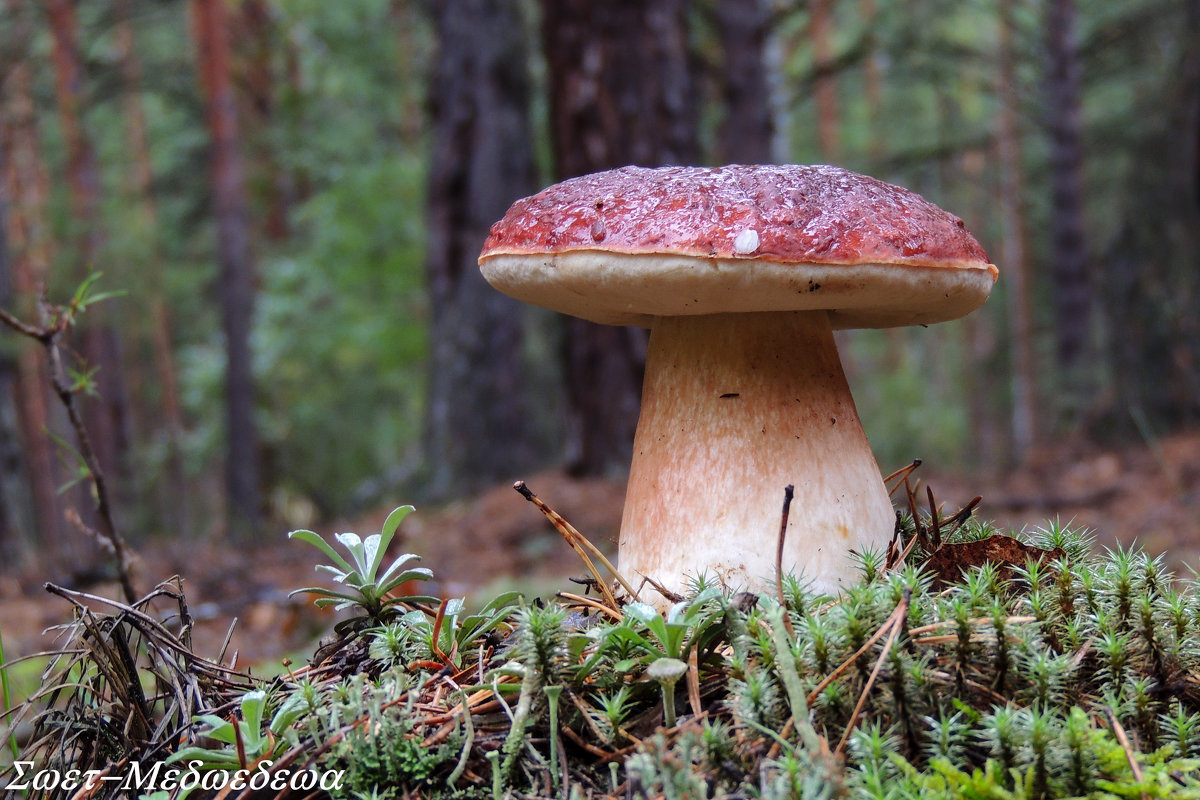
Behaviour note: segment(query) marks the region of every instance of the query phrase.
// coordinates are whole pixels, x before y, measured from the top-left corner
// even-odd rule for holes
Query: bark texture
[[[254,415],[255,395],[249,340],[253,321],[255,293],[245,175],[230,60],[229,22],[226,3],[221,0],[193,0],[192,8],[199,72],[204,93],[211,146],[211,172],[220,274],[219,292],[226,351],[226,472],[227,514],[230,531],[238,536],[247,536],[257,531],[261,509],[260,488],[260,456]]]
[[[4,348],[0,353],[0,556],[12,561],[21,553],[23,544],[29,540],[33,525],[29,482],[21,445],[17,389],[18,361],[8,349]],[[9,217],[5,176],[6,137],[0,131],[0,307],[11,308],[13,303],[11,264],[7,234]]]
[[[500,478],[511,480],[536,461],[539,427],[528,399],[529,385],[524,355],[524,305],[492,289],[481,277],[476,261],[491,223],[500,218],[512,201],[533,191],[531,139],[528,123],[529,91],[522,29],[513,4],[499,0],[448,0],[435,6],[440,49],[430,94],[434,145],[429,182],[427,271],[431,296],[430,363],[425,440],[430,489],[436,496],[457,493]]]
[[[629,164],[648,167],[695,162],[696,150],[692,73],[688,52],[684,1],[672,0],[650,3],[628,0],[599,3],[592,0],[548,0],[542,4],[544,52],[548,63],[552,146],[558,180]],[[645,353],[645,334],[639,330],[605,327],[572,318],[568,323],[565,347],[568,434],[567,467],[575,475],[595,475],[627,469],[637,420]]]
[[[67,179],[72,215],[72,266],[70,282],[78,282],[103,267],[98,263],[104,238],[103,222],[100,217],[100,194],[99,169],[93,145],[84,125],[84,69],[78,43],[78,24],[72,0],[47,0],[45,7],[50,27],[55,78],[55,95],[60,123],[67,152]],[[91,307],[79,328],[82,354],[87,368],[96,370],[95,380],[98,396],[81,398],[82,411],[101,470],[108,476],[109,484],[118,488],[129,483],[128,464],[131,436],[131,426],[127,395],[121,371],[121,347],[109,310],[103,304]],[[75,502],[82,514],[88,514],[92,505],[84,492],[77,492]],[[67,291],[74,288],[69,284],[58,290]]]
[[[829,163],[836,163],[840,155],[839,130],[840,129],[835,66],[832,42],[832,19],[833,3],[829,0],[811,0],[809,5],[810,15],[810,35],[812,43],[815,77],[814,88],[816,102],[818,143],[822,158]]]
[[[998,74],[997,83],[1000,105],[997,126],[996,145],[1001,177],[999,205],[1003,222],[1002,256],[1008,288],[1012,374],[1012,402],[1011,427],[1014,461],[1024,464],[1038,443],[1037,411],[1038,381],[1034,338],[1032,269],[1029,257],[1028,237],[1025,222],[1023,165],[1019,124],[1020,117],[1013,42],[1014,29],[1013,0],[1001,0],[999,4]]]
[[[46,226],[48,179],[42,158],[31,86],[31,65],[22,57],[12,64],[5,83],[4,104],[0,118],[0,146],[3,150],[1,179],[8,204],[5,229],[14,306],[7,306],[27,315],[35,313],[39,284],[45,280],[54,248]],[[14,390],[21,449],[24,454],[34,521],[28,533],[42,544],[38,551],[54,559],[65,550],[67,536],[56,490],[60,484],[51,443],[45,432],[49,424],[48,383],[42,354],[34,347],[25,346],[18,351]],[[18,0],[9,0],[8,7],[15,21],[13,35],[18,41],[30,41],[30,26]]]
[[[774,134],[765,56],[765,45],[769,30],[770,16],[765,0],[719,0],[715,8],[724,59],[722,92],[726,114],[719,129],[717,161],[721,163],[738,163],[753,164],[770,162]]]
[[[1049,0],[1045,12],[1047,67],[1045,80],[1047,119],[1050,139],[1050,175],[1052,194],[1051,236],[1054,321],[1059,366],[1070,368],[1082,363],[1087,350],[1092,303],[1084,225],[1083,150],[1080,109],[1081,75],[1076,41],[1074,0]]]
[[[176,532],[186,535],[188,522],[188,489],[181,450],[184,429],[176,367],[172,347],[170,315],[164,295],[165,263],[158,234],[158,208],[153,186],[154,178],[145,113],[142,102],[142,79],[129,0],[114,0],[116,41],[124,94],[123,103],[130,160],[129,191],[151,243],[144,269],[147,308],[145,312],[150,321],[151,343],[156,384],[160,391],[158,408],[143,415],[156,417],[168,435],[169,501],[163,504],[166,518]]]

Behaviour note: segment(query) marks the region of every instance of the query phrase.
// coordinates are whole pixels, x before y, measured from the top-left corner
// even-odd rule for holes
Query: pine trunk
[[[716,16],[724,58],[724,68],[722,72],[725,115],[719,130],[717,144],[718,162],[753,164],[770,162],[774,134],[765,56],[765,46],[770,20],[767,4],[762,0],[720,0],[716,7]]]
[[[549,0],[543,3],[543,45],[549,68],[551,139],[558,179],[631,164],[650,166],[692,163],[696,155],[695,125],[683,0],[666,0],[650,4],[629,0],[599,3],[591,0]],[[646,339],[643,331],[600,326],[573,318],[568,324],[565,348],[568,440],[567,467],[575,475],[595,475],[628,469],[640,398]]]
[[[1058,360],[1061,367],[1068,369],[1081,365],[1087,352],[1091,311],[1091,289],[1088,277],[1088,258],[1084,228],[1082,163],[1083,159],[1080,107],[1081,83],[1080,67],[1075,38],[1075,0],[1049,0],[1046,9],[1047,72],[1045,81],[1050,148],[1052,267],[1054,319]]]
[[[40,284],[45,281],[53,255],[52,241],[46,230],[48,182],[40,151],[29,64],[23,58],[12,64],[7,77],[6,103],[0,118],[4,156],[2,181],[8,200],[6,231],[14,302],[13,307],[28,318],[35,319]],[[57,492],[60,481],[48,432],[50,418],[49,387],[42,352],[28,344],[18,351],[14,390],[16,410],[34,514],[31,533],[40,544],[36,552],[55,562],[67,552],[67,534]],[[9,7],[18,24],[13,31],[19,41],[30,41],[27,22],[17,0],[9,0]]]
[[[1012,410],[1011,414],[1012,458],[1017,464],[1026,463],[1038,443],[1039,435],[1037,424],[1038,373],[1034,347],[1033,292],[1024,203],[1024,181],[1020,141],[1017,81],[1013,44],[1013,0],[1001,0],[999,8],[998,73],[998,93],[1001,101],[997,122],[996,145],[1001,174],[999,207],[1003,223],[1002,256],[1008,288],[1012,374]]]
[[[1185,72],[1189,84],[1185,91],[1185,102],[1188,109],[1184,116],[1184,124],[1191,127],[1182,131],[1186,141],[1190,138],[1191,178],[1192,199],[1196,207],[1200,209],[1200,0],[1190,0],[1187,7],[1186,22],[1188,33],[1186,39],[1192,43],[1185,57]]]
[[[533,190],[531,137],[528,125],[529,91],[520,21],[512,4],[490,0],[445,0],[435,11],[440,48],[430,95],[433,149],[429,180],[427,272],[431,296],[430,365],[425,432],[429,487],[434,496],[456,495],[497,479],[511,480],[536,463],[540,423],[532,418],[535,409],[528,397],[530,382],[524,356],[526,310],[522,304],[490,288],[480,275],[476,261],[491,223],[500,218],[513,200]]]
[[[31,540],[33,507],[29,497],[30,485],[22,452],[17,395],[18,363],[8,348],[0,349],[0,556],[10,564],[23,554],[25,547]],[[12,269],[8,238],[9,216],[6,174],[7,137],[0,129],[0,306],[6,309],[14,307]]]
[[[271,10],[266,0],[244,0],[240,5],[236,43],[246,73],[242,82],[249,100],[250,118],[247,124],[248,130],[269,129],[276,113],[278,102],[273,63],[277,45]],[[280,243],[291,235],[291,208],[295,199],[288,171],[282,167],[269,137],[250,137],[251,141],[259,138],[253,155],[264,191],[266,208],[263,231],[268,240]]]
[[[231,70],[228,14],[225,0],[193,0],[192,9],[199,70],[205,97],[211,146],[211,168],[220,268],[219,289],[226,354],[226,467],[227,517],[231,533],[242,538],[253,534],[258,528],[261,509],[260,492],[260,458],[254,414],[254,385],[249,342],[253,319],[255,294],[245,176]]]
[[[832,32],[832,0],[813,0],[810,4],[810,33],[814,59],[818,144],[823,159],[830,163],[836,163],[840,155],[839,118],[836,79],[833,63]]]
[[[188,522],[188,494],[182,458],[183,417],[180,404],[177,374],[171,343],[171,321],[164,295],[165,266],[158,234],[158,210],[153,188],[153,174],[145,114],[141,99],[141,70],[137,55],[129,0],[115,0],[116,23],[115,32],[123,82],[125,120],[131,167],[131,195],[138,208],[143,228],[150,241],[149,262],[145,266],[146,290],[154,366],[160,393],[161,421],[167,433],[170,489],[170,501],[163,504],[169,523],[176,532],[186,533]]]
[[[78,33],[74,4],[69,0],[47,0],[45,7],[51,28],[56,101],[68,158],[67,175],[74,235],[72,280],[78,282],[97,270],[103,232],[99,206],[99,172],[94,150],[82,120],[83,66],[78,47]],[[127,395],[121,369],[121,347],[107,309],[100,305],[91,308],[79,329],[83,357],[88,368],[97,370],[95,380],[98,397],[83,397],[79,400],[97,461],[110,486],[118,490],[129,483],[130,418]],[[78,504],[82,513],[90,513],[90,504],[81,492]],[[72,290],[71,285],[58,290]]]
[[[868,152],[873,162],[881,162],[885,153],[885,140],[881,122],[883,110],[883,59],[875,32],[878,13],[876,0],[860,0],[859,15],[867,29],[867,49],[864,65],[864,96],[868,109],[867,117],[869,126],[868,139]]]

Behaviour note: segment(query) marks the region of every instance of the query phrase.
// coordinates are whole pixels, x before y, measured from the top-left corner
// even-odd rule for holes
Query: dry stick
[[[688,669],[686,680],[689,702],[694,718],[698,718],[703,712],[699,681],[698,650],[694,647],[689,651],[688,662]]]
[[[46,350],[50,368],[51,383],[66,411],[77,442],[79,454],[87,468],[95,492],[97,512],[101,523],[100,540],[110,548],[115,560],[122,591],[128,604],[136,603],[139,595],[131,578],[133,556],[114,522],[105,478],[91,444],[89,436],[75,402],[75,389],[67,382],[57,339],[69,326],[71,317],[56,308],[54,322],[46,327],[38,328],[22,322],[5,310],[0,309],[0,321],[16,331],[41,343]],[[48,305],[43,299],[43,307]]]
[[[438,640],[439,640],[446,610],[448,606],[449,600],[444,598],[437,610],[431,631],[430,648],[434,655],[441,660],[443,666],[450,663],[450,659],[440,648]]]
[[[1134,752],[1123,727],[1120,723],[1112,709],[1105,708],[1105,713],[1115,736],[1124,750],[1132,772],[1138,783],[1143,782],[1143,774]],[[1149,797],[1144,790],[1140,793],[1142,798]]]
[[[84,601],[99,605],[106,605],[139,622],[135,627],[141,632],[154,631],[164,631],[156,639],[160,645],[177,652],[189,659],[195,667],[201,668],[205,677],[216,678],[231,674],[232,670],[226,669],[223,665],[198,656],[182,645],[174,635],[163,630],[161,622],[137,608],[150,600],[162,595],[173,596],[171,592],[160,587],[133,605],[128,605],[106,597],[64,588],[51,583],[46,583],[42,586],[47,592],[62,597],[81,611],[90,608]],[[238,677],[249,677],[239,673]]]
[[[926,484],[926,491],[930,512],[932,539],[935,549],[940,549],[942,541],[941,532],[941,522],[938,508],[936,505],[931,485]]]
[[[946,521],[951,525],[945,538],[952,536],[973,514],[974,510],[982,501],[982,496],[977,496]],[[912,550],[920,537],[915,534],[904,547],[891,567],[884,570],[897,568],[905,563]],[[917,533],[921,532],[919,520],[914,517],[914,522],[917,527]],[[914,508],[912,504],[912,495],[910,491],[910,508]]]
[[[605,739],[605,735],[598,727],[593,717],[594,709],[579,697],[568,686],[567,693],[568,698],[576,708],[580,711],[581,717],[585,723],[597,740],[602,741]],[[569,725],[568,726],[564,730],[571,733]]]
[[[470,754],[474,743],[475,733],[470,710],[467,706],[468,702],[464,691],[448,677],[442,678],[458,692],[463,710],[463,720],[465,739],[460,755],[455,767],[446,780],[446,785],[451,788],[458,780],[466,769]]]
[[[919,511],[918,511],[915,491],[908,481],[908,476],[905,476],[904,485],[906,490],[909,512],[913,522],[916,538],[920,540],[921,546],[930,554],[936,549],[932,545],[927,529],[921,521]]]
[[[598,758],[608,758],[611,754],[588,742],[572,729],[568,726],[563,728],[563,732],[567,738],[592,755]]]
[[[667,588],[662,584],[651,577],[641,573],[637,573],[642,577],[642,583],[639,588],[638,595],[647,582],[662,596],[672,603],[682,602],[685,598]]]
[[[795,633],[787,609],[786,600],[783,589],[783,577],[782,569],[783,553],[790,512],[790,508],[794,495],[794,485],[790,484],[785,486],[780,528],[777,541],[776,564],[776,586],[779,603],[783,611],[782,615],[784,626],[789,637],[794,639]]]
[[[636,594],[608,560],[577,530],[561,516],[537,497],[527,486],[524,481],[518,481],[512,486],[515,490],[532,503],[545,515],[582,560],[613,609],[619,611],[620,605],[588,555],[588,550],[596,555],[622,586],[632,597],[636,598]]]
[[[915,546],[919,538],[915,535],[912,536],[907,544],[901,552],[893,568],[894,569],[898,568],[904,565]]]
[[[536,505],[544,512],[553,523],[562,525],[575,542],[596,557],[630,595],[636,599],[636,595],[629,584],[605,555],[568,521],[548,506],[529,490],[523,481],[518,481],[525,491],[513,485],[520,493]]]
[[[814,688],[807,696],[807,702],[811,705],[815,701],[822,691],[839,678],[866,652],[881,638],[892,630],[906,611],[907,603],[902,600],[880,627],[855,653],[848,658]],[[910,635],[914,632],[910,631]]]
[[[856,726],[869,693],[887,655],[891,651],[902,625],[900,624],[907,611],[911,598],[911,591],[906,588],[901,600],[893,614],[893,620],[888,638],[882,649],[874,667],[866,683],[841,739],[834,752],[834,756],[839,756],[843,751],[853,730]]]
[[[959,623],[954,619],[924,625],[908,630],[909,636],[919,643],[926,643],[923,639],[918,642],[916,637],[921,637],[930,632],[956,627]],[[1035,622],[1038,618],[1034,616],[1014,616],[1005,617],[1005,624],[1009,626]],[[985,625],[992,622],[992,617],[977,617],[966,620],[967,625],[974,627]],[[957,634],[949,634],[953,638],[957,638]]]
[[[902,485],[906,483],[910,474],[922,464],[922,459],[914,459],[912,463],[895,471],[883,479],[886,489],[886,484],[894,479],[898,479],[896,485],[888,491],[889,497]]]
[[[982,501],[982,496],[977,496],[959,510],[949,521],[950,527],[947,533],[947,538],[953,535],[973,514],[975,509]]]
[[[572,593],[566,592],[558,592],[556,596],[572,603],[588,607],[606,615],[618,622],[622,620],[623,616],[618,612],[600,602],[595,599]]]

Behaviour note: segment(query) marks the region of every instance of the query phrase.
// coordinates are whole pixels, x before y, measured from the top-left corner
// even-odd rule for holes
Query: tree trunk
[[[551,139],[557,174],[560,179],[630,164],[649,166],[692,163],[696,155],[695,126],[683,0],[664,0],[654,3],[620,0],[600,3],[593,0],[548,0],[543,3],[543,45],[549,68]],[[571,473],[596,475],[628,468],[638,410],[645,353],[645,336],[642,331],[600,326],[574,319],[569,321],[565,347],[568,434],[567,465]]]
[[[810,34],[814,59],[818,143],[822,159],[834,164],[840,156],[839,119],[836,78],[832,45],[832,0],[810,0]]]
[[[873,162],[880,163],[885,155],[885,139],[881,124],[883,108],[883,74],[882,57],[876,33],[878,10],[875,0],[860,0],[859,15],[867,29],[867,50],[864,62],[864,98],[868,108],[868,153]]]
[[[31,541],[33,508],[29,500],[30,488],[21,446],[17,390],[18,364],[9,348],[1,348],[0,353],[0,557],[13,564],[23,553],[24,546]],[[7,145],[5,133],[0,129],[0,307],[12,309],[14,300],[11,263],[8,239],[9,217],[7,197],[6,164]]]
[[[52,240],[46,229],[48,181],[39,149],[39,137],[32,95],[30,65],[23,58],[12,64],[6,79],[6,103],[0,116],[4,156],[2,181],[9,200],[6,234],[16,306],[24,316],[36,314],[36,301],[52,261]],[[21,347],[17,358],[16,407],[29,480],[34,520],[32,532],[39,542],[38,553],[57,563],[68,552],[67,535],[56,489],[60,482],[49,436],[49,384],[42,355],[34,346]],[[18,0],[9,0],[9,7],[17,21],[13,32],[15,41],[30,41],[29,27]]]
[[[226,349],[226,467],[227,517],[231,533],[242,538],[257,531],[261,509],[259,478],[260,458],[254,414],[255,399],[249,339],[253,321],[255,288],[251,252],[249,214],[235,99],[230,66],[230,49],[227,10],[225,0],[193,0],[192,8],[199,69],[205,97],[211,142],[211,167],[220,267],[219,292]]]
[[[131,165],[131,194],[138,207],[143,228],[150,240],[149,259],[145,272],[152,349],[160,396],[162,419],[168,438],[168,462],[170,474],[170,501],[164,504],[167,520],[175,531],[186,535],[188,523],[188,493],[182,458],[183,417],[180,404],[177,374],[171,343],[171,325],[163,288],[166,267],[158,234],[158,211],[153,189],[153,175],[144,109],[141,100],[141,72],[136,50],[129,0],[115,0],[116,24],[115,31],[123,82],[125,119]]]
[[[724,57],[723,83],[722,91],[726,113],[718,133],[717,160],[722,163],[769,163],[772,159],[773,128],[765,52],[765,46],[770,20],[769,10],[764,0],[719,0],[715,9]]]
[[[1197,43],[1200,38],[1200,0],[1189,0],[1186,15],[1188,33],[1186,40],[1191,42],[1191,47],[1186,58],[1185,64],[1190,83],[1187,92],[1188,113],[1185,114],[1185,125],[1190,125],[1190,131],[1185,129],[1184,136],[1190,137],[1191,143],[1190,149],[1192,184],[1192,198],[1197,208],[1200,208],[1200,47]]]
[[[1075,0],[1049,0],[1046,9],[1047,72],[1045,81],[1050,145],[1050,176],[1052,191],[1051,215],[1053,300],[1057,353],[1060,366],[1069,369],[1082,364],[1087,351],[1091,313],[1091,289],[1088,278],[1088,256],[1085,242],[1082,173],[1083,152],[1080,109],[1081,77],[1075,38]]]
[[[425,432],[430,492],[441,496],[471,490],[488,481],[513,478],[536,462],[538,430],[527,395],[529,383],[523,352],[525,310],[522,304],[490,288],[480,275],[476,260],[491,223],[500,218],[513,200],[533,190],[531,137],[528,125],[529,92],[520,22],[513,5],[503,0],[445,0],[435,10],[440,49],[430,94],[433,151],[429,178],[427,271],[431,296],[430,365]]]
[[[1200,0],[1192,0],[1181,10],[1179,41],[1185,45],[1154,103],[1166,112],[1165,125],[1149,127],[1140,133],[1135,163],[1122,190],[1128,206],[1140,212],[1123,220],[1122,229],[1104,255],[1106,270],[1103,282],[1096,285],[1097,296],[1102,299],[1108,330],[1108,354],[1113,373],[1115,418],[1104,420],[1106,432],[1133,422],[1142,436],[1164,429],[1195,425],[1200,416],[1200,322],[1195,311],[1200,302],[1200,278],[1195,270],[1200,241],[1200,117]]]
[[[96,270],[103,234],[99,205],[100,192],[99,175],[94,149],[83,125],[81,108],[84,74],[77,41],[77,23],[72,0],[46,0],[46,9],[51,29],[55,72],[55,95],[68,157],[67,176],[74,233],[74,261],[73,280],[79,281]],[[121,372],[120,346],[116,332],[103,305],[90,308],[86,319],[79,329],[84,360],[89,368],[97,369],[95,382],[99,398],[81,398],[82,410],[98,463],[108,479],[108,484],[118,491],[129,482],[127,457],[130,447],[130,419],[127,394]],[[78,505],[85,511],[91,507],[83,495]]]
[[[274,23],[270,6],[266,0],[243,0],[239,10],[236,41],[245,73],[242,83],[249,100],[250,114],[247,126],[250,130],[269,127],[276,112],[277,92],[273,62],[277,46]],[[264,137],[251,137],[259,140],[253,154],[265,195],[266,213],[262,225],[266,237],[272,242],[282,242],[290,236],[291,208],[295,198],[287,170],[280,166],[277,154],[268,141],[261,141]]]
[[[1008,289],[1012,374],[1012,411],[1011,415],[1012,459],[1017,465],[1026,463],[1038,442],[1037,411],[1038,384],[1034,340],[1032,272],[1029,255],[1024,203],[1024,182],[1020,142],[1017,81],[1013,44],[1013,0],[999,0],[998,93],[1001,102],[997,122],[996,145],[1001,174],[999,208],[1003,224],[1002,255]]]
[[[77,259],[86,270],[94,269],[99,248],[101,231],[97,219],[99,195],[99,177],[92,144],[83,129],[80,114],[80,96],[84,77],[76,40],[77,25],[72,0],[46,0],[46,9],[51,27],[55,73],[55,93],[68,159],[67,176],[71,194],[73,223],[76,234]]]

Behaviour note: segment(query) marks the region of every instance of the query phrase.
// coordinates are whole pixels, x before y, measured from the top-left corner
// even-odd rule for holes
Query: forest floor
[[[1057,519],[1094,530],[1099,546],[1137,543],[1185,575],[1189,564],[1200,569],[1200,430],[1163,439],[1153,445],[1106,449],[1093,445],[1058,445],[1043,452],[1024,470],[992,478],[973,478],[923,465],[917,473],[947,511],[955,511],[977,495],[984,497],[976,514],[1009,530],[1040,526]],[[175,574],[182,575],[191,613],[196,618],[195,652],[216,659],[232,624],[233,632],[225,661],[238,651],[238,665],[254,664],[256,672],[275,673],[285,655],[301,662],[311,655],[317,638],[332,630],[333,614],[316,609],[307,596],[288,597],[290,590],[326,581],[312,569],[320,554],[309,546],[287,540],[283,529],[272,541],[249,549],[210,544],[163,542],[140,546],[139,585],[144,589]],[[404,522],[391,553],[416,552],[435,574],[436,582],[419,590],[448,597],[483,596],[504,588],[521,588],[533,595],[580,589],[567,579],[583,573],[578,559],[539,512],[506,484],[437,508],[419,509]],[[600,547],[614,551],[624,488],[619,480],[571,480],[558,470],[523,476],[530,488]],[[0,630],[8,659],[53,647],[53,635],[45,629],[69,620],[70,608],[40,589],[47,576],[29,571],[0,574]],[[389,507],[358,519],[319,526],[319,534],[350,529],[364,536],[378,531]],[[119,598],[116,584],[88,587],[92,594]]]

